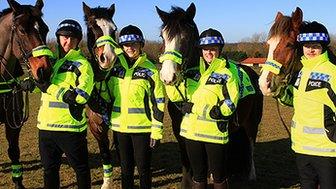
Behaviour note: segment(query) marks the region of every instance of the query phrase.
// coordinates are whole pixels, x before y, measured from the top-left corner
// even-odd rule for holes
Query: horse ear
[[[196,12],[196,8],[194,3],[191,3],[189,7],[187,8],[186,12],[189,17],[189,18],[194,19]]]
[[[112,4],[108,9],[109,14],[110,18],[112,18],[115,12],[115,4]]]
[[[21,10],[21,4],[20,4],[14,0],[7,0],[8,4],[9,4],[11,9],[12,9],[14,13],[22,11]]]
[[[295,11],[295,12],[292,13],[292,19],[291,19],[293,27],[296,31],[298,31],[300,26],[301,26],[303,19],[303,13],[302,11],[298,6]]]
[[[278,12],[276,16],[275,21],[276,22],[280,20],[281,20],[284,15],[280,12]]]
[[[44,5],[43,0],[37,0],[35,4],[36,5],[34,6],[40,10],[42,10],[42,9]]]
[[[85,15],[85,16],[89,17],[91,14],[91,9],[88,5],[87,6],[85,2],[82,2],[83,6],[83,11]]]
[[[167,22],[169,18],[169,14],[168,13],[161,10],[156,6],[155,5],[156,9],[156,10],[159,16],[163,22],[164,23],[166,23]]]

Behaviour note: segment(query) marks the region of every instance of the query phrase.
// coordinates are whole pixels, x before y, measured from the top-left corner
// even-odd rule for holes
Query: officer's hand
[[[44,93],[48,92],[47,91],[47,90],[51,84],[49,81],[43,81],[41,82],[35,82],[35,85]]]
[[[213,106],[209,113],[211,118],[214,119],[225,119],[225,116],[222,115],[220,108],[221,107],[216,105],[214,106]]]
[[[155,148],[158,146],[159,146],[160,142],[160,140],[158,140],[150,138],[150,148],[154,149]]]
[[[77,104],[76,99],[77,94],[74,90],[70,89],[66,91],[63,96],[63,102],[70,104]]]
[[[191,102],[183,102],[181,108],[181,110],[182,114],[191,113],[193,105],[195,104]]]
[[[34,90],[35,86],[35,85],[34,81],[30,78],[26,79],[20,82],[20,86],[23,91],[27,91],[32,92]]]

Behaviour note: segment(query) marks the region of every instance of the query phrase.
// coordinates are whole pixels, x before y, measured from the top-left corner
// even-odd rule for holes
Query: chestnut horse
[[[110,117],[113,104],[113,100],[110,88],[108,84],[110,77],[110,71],[116,60],[122,56],[122,50],[120,49],[115,41],[117,27],[116,26],[112,19],[115,12],[115,5],[113,4],[108,8],[99,7],[95,8],[91,8],[83,2],[83,8],[85,20],[87,27],[87,44],[91,57],[90,61],[94,71],[95,86],[88,102],[87,113],[89,120],[89,127],[97,141],[102,159],[104,170],[104,182],[102,188],[105,189],[112,188],[112,181],[111,177],[112,173],[112,167],[111,156],[109,147],[110,145],[108,136],[108,132],[110,124]]]
[[[273,59],[282,64],[279,74],[275,74],[272,72],[265,70],[263,70],[261,75],[259,81],[260,88],[264,95],[271,96],[276,98],[279,94],[287,85],[293,76],[302,66],[300,62],[300,57],[296,56],[296,44],[297,36],[299,33],[299,29],[302,23],[303,15],[301,8],[296,8],[296,9],[291,16],[284,16],[282,13],[278,12],[276,16],[275,21],[270,30],[267,43],[270,45],[268,56],[268,59]]]
[[[168,13],[163,11],[156,7],[158,13],[163,23],[161,32],[164,42],[165,53],[176,52],[181,53],[182,64],[178,64],[172,60],[164,60],[162,66],[160,73],[161,80],[167,85],[177,85],[186,77],[195,79],[199,69],[200,51],[198,45],[199,35],[197,27],[193,19],[197,10],[193,3],[185,10],[178,7],[172,7],[172,11]],[[259,124],[262,116],[263,100],[263,96],[259,90],[258,81],[258,75],[250,68],[246,66],[238,65],[239,69],[243,69],[248,75],[255,91],[255,93],[240,99],[237,108],[236,112],[230,121],[229,126],[230,137],[229,148],[229,166],[230,175],[241,176],[246,179],[255,179],[255,173],[253,157],[253,147],[255,142]],[[182,168],[182,188],[189,188],[191,179],[190,165],[185,146],[184,139],[179,135],[180,131],[180,126],[183,116],[179,109],[180,102],[176,102],[168,101],[168,111],[172,120],[172,125],[174,134],[178,142],[181,152]],[[187,100],[183,90],[179,92],[183,100]],[[242,77],[239,76],[241,84]]]
[[[5,123],[6,137],[9,144],[8,153],[12,166],[12,176],[16,188],[24,188],[22,184],[22,166],[19,161],[20,155],[19,144],[19,135],[21,127],[27,118],[27,112],[23,110],[24,106],[22,92],[19,88],[19,83],[18,79],[23,73],[20,63],[21,61],[27,66],[29,73],[37,82],[49,79],[51,72],[51,66],[49,62],[49,56],[52,56],[52,52],[46,47],[46,37],[49,30],[47,26],[42,19],[42,12],[43,4],[42,0],[37,0],[35,5],[21,5],[13,0],[8,0],[9,8],[0,12],[0,38],[0,81],[0,122]]]

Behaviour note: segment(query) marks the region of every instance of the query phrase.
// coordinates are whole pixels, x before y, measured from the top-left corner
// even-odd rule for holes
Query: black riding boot
[[[24,185],[22,184],[22,180],[23,180],[22,176],[18,177],[12,177],[13,183],[14,181],[15,189],[25,189]]]
[[[220,183],[214,183],[213,186],[214,184],[214,189],[228,189],[229,187],[228,188],[228,183],[227,178],[226,180]]]
[[[192,187],[192,181],[193,183],[192,178],[191,171],[190,167],[188,171],[187,168],[183,166],[182,169],[182,174],[181,189],[191,189]]]

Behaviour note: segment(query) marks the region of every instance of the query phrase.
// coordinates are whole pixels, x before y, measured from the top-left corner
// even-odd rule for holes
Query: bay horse
[[[167,85],[177,86],[186,77],[197,78],[193,77],[199,73],[200,52],[198,44],[199,38],[199,33],[196,25],[193,19],[196,12],[196,6],[193,3],[185,10],[179,7],[172,7],[172,11],[168,13],[156,7],[157,12],[163,23],[161,27],[161,35],[164,41],[165,54],[175,54],[171,52],[176,52],[180,54],[181,64],[169,59],[162,62],[162,67],[160,71],[161,80]],[[256,93],[247,96],[239,100],[236,112],[229,124],[230,139],[229,146],[229,166],[230,174],[243,177],[252,180],[256,178],[253,157],[253,147],[255,143],[259,124],[262,116],[263,100],[263,96],[259,90],[258,81],[258,75],[250,68],[246,66],[238,65],[241,68],[248,74]],[[184,139],[179,135],[180,131],[180,126],[183,116],[179,109],[180,102],[173,102],[168,100],[168,109],[172,122],[173,131],[179,145],[181,151],[182,169],[182,177],[181,188],[191,188],[191,172],[190,165],[186,150]],[[186,101],[189,96],[180,91],[183,100]],[[195,75],[195,69],[197,73]]]
[[[267,42],[270,46],[268,55],[268,59],[273,59],[282,64],[278,74],[265,70],[262,71],[259,81],[260,88],[264,95],[268,96],[272,96],[276,98],[285,88],[296,72],[301,69],[302,65],[300,62],[300,57],[297,56],[296,44],[297,36],[299,33],[299,29],[303,21],[303,14],[301,9],[297,7],[291,16],[286,16],[279,12],[277,13],[274,24],[271,27],[268,36],[268,40]]]
[[[114,64],[122,55],[122,49],[120,49],[115,41],[117,28],[112,18],[115,12],[115,4],[113,4],[108,8],[101,7],[91,8],[83,2],[84,17],[87,27],[87,46],[91,55],[90,61],[94,71],[95,86],[88,102],[87,113],[89,120],[89,127],[93,135],[97,141],[102,159],[104,171],[104,182],[101,189],[107,189],[112,188],[112,159],[109,147],[110,145],[108,136],[108,132],[110,124],[110,117],[113,104],[113,100],[109,84],[108,83],[110,76],[110,71]]]
[[[22,181],[22,166],[19,160],[20,156],[19,141],[19,135],[22,125],[27,119],[27,111],[23,111],[24,103],[22,90],[20,90],[18,77],[23,74],[20,62],[23,62],[27,67],[29,75],[39,82],[49,79],[51,72],[51,66],[49,58],[53,54],[46,45],[46,37],[49,30],[48,27],[42,19],[42,9],[44,5],[42,0],[37,0],[34,6],[30,5],[22,5],[13,0],[7,0],[10,7],[0,12],[0,38],[0,83],[0,122],[5,124],[6,138],[9,145],[8,150],[8,154],[11,161],[12,173],[12,178],[16,188],[24,188]]]

